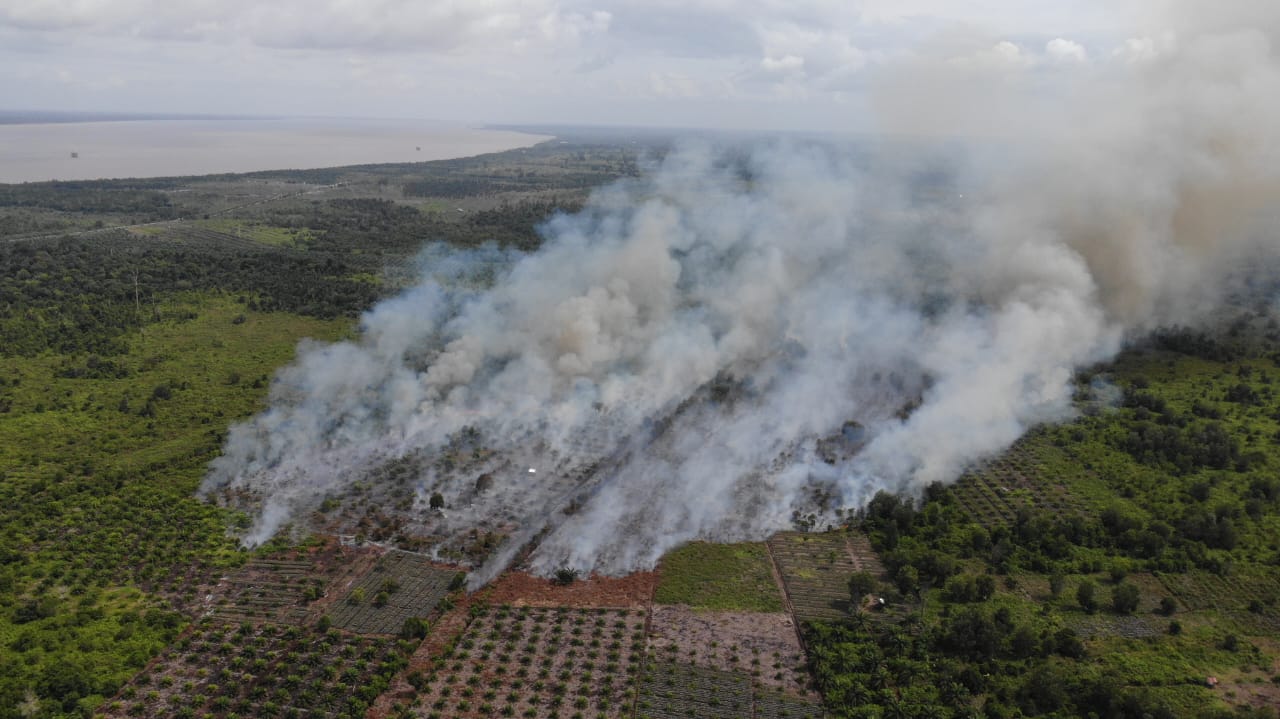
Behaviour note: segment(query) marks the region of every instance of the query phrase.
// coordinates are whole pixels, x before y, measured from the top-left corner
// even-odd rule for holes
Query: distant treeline
[[[6,185],[0,184],[0,207],[41,208],[67,212],[102,214],[108,213],[140,216],[145,221],[166,220],[176,216],[176,211],[168,196],[151,188],[126,182],[74,181]]]
[[[104,237],[0,245],[0,356],[31,355],[50,350],[68,355],[86,351],[109,356],[124,350],[121,338],[126,331],[154,318],[154,303],[167,293],[192,290],[223,290],[253,296],[253,309],[287,311],[324,318],[353,315],[373,304],[380,292],[377,284],[353,278],[354,270],[341,257],[316,256],[267,248],[255,251],[223,249],[213,245],[197,247],[168,244],[118,233]]]
[[[428,242],[443,241],[457,246],[472,247],[491,242],[528,251],[537,248],[542,241],[536,231],[536,226],[557,212],[573,212],[580,208],[580,201],[553,198],[548,200],[532,200],[503,205],[491,210],[475,212],[456,220],[421,212],[415,208],[386,200],[372,199],[339,199],[312,203],[309,207],[275,208],[262,210],[258,216],[271,225],[295,229],[309,228],[315,236],[308,243],[308,250],[334,253],[384,251],[408,254],[414,252]]]

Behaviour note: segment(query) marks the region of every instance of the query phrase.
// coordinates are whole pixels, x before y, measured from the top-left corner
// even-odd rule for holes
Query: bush
[[[1136,610],[1139,604],[1141,595],[1137,586],[1127,582],[1122,582],[1113,588],[1112,593],[1112,607],[1115,612],[1119,614],[1131,614]]]
[[[877,584],[876,580],[872,574],[865,572],[855,572],[849,579],[848,585],[850,596],[854,605],[860,605],[863,598],[874,591]]]
[[[1097,597],[1097,588],[1093,581],[1089,579],[1083,579],[1077,587],[1076,596],[1077,601],[1081,607],[1085,611],[1089,613],[1093,613],[1097,611],[1099,604]]]

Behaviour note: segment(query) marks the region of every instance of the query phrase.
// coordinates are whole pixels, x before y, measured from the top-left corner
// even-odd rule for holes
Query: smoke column
[[[423,461],[418,486],[445,496],[449,510],[423,520],[445,536],[494,519],[508,523],[510,539],[471,579],[483,583],[536,537],[530,564],[543,573],[564,566],[613,574],[650,566],[668,549],[688,539],[753,540],[790,525],[794,512],[858,507],[880,489],[913,493],[1007,447],[1032,425],[1068,418],[1074,369],[1112,357],[1126,339],[1166,323],[1194,323],[1212,309],[1229,271],[1245,260],[1275,260],[1280,72],[1275,50],[1277,10],[1216,2],[1211,25],[1190,6],[1175,6],[1176,33],[1130,41],[1116,54],[1051,85],[1052,102],[1007,90],[1002,69],[980,59],[913,68],[885,77],[880,104],[891,127],[930,133],[937,117],[955,121],[948,131],[988,137],[984,151],[954,152],[946,180],[920,173],[936,157],[903,151],[859,152],[837,144],[773,142],[729,149],[696,144],[672,152],[638,178],[598,190],[580,215],[556,217],[544,227],[545,245],[529,256],[432,250],[419,285],[365,314],[358,341],[300,347],[298,359],[276,376],[269,410],[232,430],[203,487],[205,494],[247,493],[259,503],[246,542],[255,543],[391,458],[432,457],[472,428],[507,466],[489,491],[474,493],[475,475],[449,474]],[[473,281],[478,266],[496,276],[491,283]],[[849,451],[824,451],[833,436]]]

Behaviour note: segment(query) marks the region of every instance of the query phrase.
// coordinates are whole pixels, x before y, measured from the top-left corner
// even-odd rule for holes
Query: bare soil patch
[[[550,580],[521,572],[509,572],[479,592],[481,598],[493,604],[508,604],[513,606],[594,608],[599,607],[621,607],[638,608],[647,607],[652,600],[657,581],[657,574],[653,572],[639,572],[618,578],[593,575],[566,585],[558,585]]]
[[[809,688],[810,680],[792,618],[785,613],[767,614],[739,612],[716,612],[694,611],[684,606],[654,606],[650,619],[649,646],[654,656],[661,661],[680,662],[715,670],[745,674],[756,685],[799,696],[814,696]]]

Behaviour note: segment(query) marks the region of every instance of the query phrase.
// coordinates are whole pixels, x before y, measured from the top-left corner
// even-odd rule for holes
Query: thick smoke
[[[931,482],[952,480],[969,464],[1003,450],[1034,424],[1068,418],[1074,370],[1114,355],[1126,338],[1163,324],[1192,322],[1210,313],[1229,271],[1247,259],[1274,259],[1280,101],[1274,11],[1211,30],[1128,43],[1129,50],[1054,86],[1054,109],[990,115],[984,134],[1008,139],[983,151],[948,153],[945,173],[921,171],[938,163],[940,155],[894,145],[871,153],[833,144],[777,142],[729,149],[689,145],[669,154],[643,175],[596,192],[582,213],[549,221],[542,250],[523,257],[434,249],[419,285],[367,313],[358,341],[301,347],[297,361],[278,374],[268,412],[234,428],[204,487],[207,493],[246,491],[261,502],[247,541],[259,543],[288,521],[392,459],[418,456],[421,526],[446,537],[478,524],[501,525],[510,538],[472,579],[483,582],[534,539],[530,565],[543,573],[562,566],[614,573],[650,566],[670,547],[689,539],[754,539],[790,525],[796,513],[858,507],[879,489],[914,492]],[[473,474],[449,472],[428,461],[465,436],[478,437],[494,479],[482,493]],[[886,107],[932,119],[949,117],[936,98],[900,91]],[[918,79],[925,89],[946,82],[987,83],[989,75],[965,65]],[[426,510],[426,492],[441,492],[448,508],[442,515]]]

